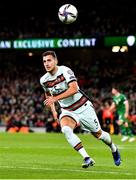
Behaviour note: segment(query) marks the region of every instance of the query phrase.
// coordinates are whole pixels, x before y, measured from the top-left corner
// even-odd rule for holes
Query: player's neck
[[[117,97],[121,95],[120,94],[119,91],[116,95]]]
[[[53,75],[57,72],[58,69],[57,65],[51,72],[50,70],[50,74]]]

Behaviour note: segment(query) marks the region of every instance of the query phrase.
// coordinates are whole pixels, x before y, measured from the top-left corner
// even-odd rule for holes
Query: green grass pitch
[[[119,167],[114,165],[110,149],[105,144],[100,141],[96,139],[91,135],[87,134],[77,134],[81,139],[85,148],[90,155],[96,162],[95,166],[86,169],[82,169],[81,166],[83,160],[81,156],[69,145],[65,138],[63,134],[59,133],[40,133],[20,134],[16,134],[0,133],[0,179],[136,179],[136,141],[131,143],[129,142],[120,142],[120,136],[114,135],[112,137],[113,140],[119,147],[122,159],[122,163]]]

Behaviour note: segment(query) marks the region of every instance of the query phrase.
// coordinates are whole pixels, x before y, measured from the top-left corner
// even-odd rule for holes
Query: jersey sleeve
[[[112,100],[116,105],[115,97],[113,95]]]
[[[125,103],[127,100],[127,98],[123,93],[122,97],[122,101]]]
[[[43,89],[45,93],[49,91],[48,90],[44,84],[43,85],[42,79],[41,77],[40,82],[40,84]]]
[[[68,67],[64,66],[63,69],[63,74],[65,78],[67,83],[69,83],[73,81],[77,81],[77,78],[75,76],[73,71]]]

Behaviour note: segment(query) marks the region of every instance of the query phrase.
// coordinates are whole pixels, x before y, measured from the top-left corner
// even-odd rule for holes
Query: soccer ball
[[[71,4],[64,4],[66,5],[62,5],[59,9],[58,14],[58,18],[59,16],[60,21],[66,24],[70,24],[74,22],[77,18],[78,14],[78,12],[75,6]]]

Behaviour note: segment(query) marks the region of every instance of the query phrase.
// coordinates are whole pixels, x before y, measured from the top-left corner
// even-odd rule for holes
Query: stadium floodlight
[[[113,46],[112,48],[112,52],[116,53],[119,52],[120,48],[120,46]]]
[[[123,46],[120,48],[120,52],[128,52],[128,47],[127,46]]]
[[[127,43],[129,46],[133,46],[135,42],[135,36],[131,35],[127,37]]]

